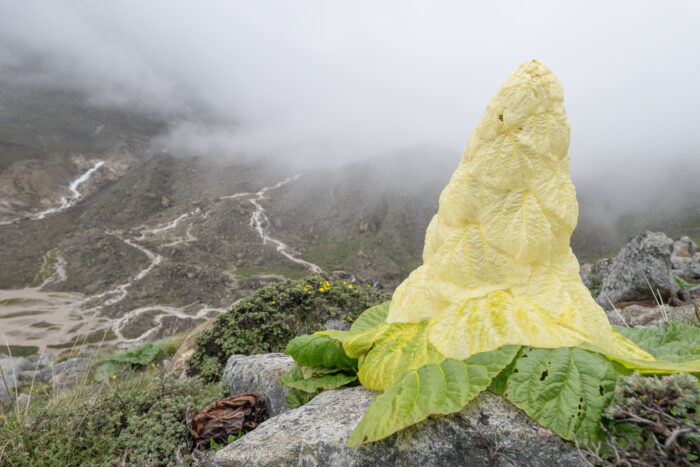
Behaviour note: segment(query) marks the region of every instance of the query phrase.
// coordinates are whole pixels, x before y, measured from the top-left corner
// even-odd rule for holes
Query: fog
[[[95,105],[121,106],[170,117],[172,130],[160,141],[171,149],[226,160],[244,156],[272,156],[329,167],[415,144],[437,144],[454,152],[456,162],[491,96],[522,61],[533,58],[543,61],[562,80],[572,131],[570,151],[573,176],[579,190],[606,194],[609,206],[642,204],[659,199],[674,203],[696,192],[700,173],[700,113],[700,1],[462,2],[355,1],[349,2],[308,1],[198,2],[150,1],[0,1],[0,68],[23,80],[82,89]]]

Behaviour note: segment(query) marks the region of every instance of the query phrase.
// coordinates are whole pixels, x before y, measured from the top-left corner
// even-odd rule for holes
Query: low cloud
[[[0,68],[20,79],[86,91],[92,104],[124,107],[162,115],[171,120],[170,131],[159,142],[172,150],[226,160],[270,157],[335,165],[421,143],[437,144],[460,155],[486,104],[510,72],[526,59],[538,58],[551,67],[563,82],[572,130],[571,148],[572,172],[580,193],[594,194],[613,211],[661,199],[673,204],[697,191],[683,187],[700,177],[700,141],[697,137],[700,63],[698,56],[700,3],[675,1],[661,7],[655,2],[526,2],[508,1],[475,5],[464,2],[291,2],[53,1],[19,2],[0,0]]]

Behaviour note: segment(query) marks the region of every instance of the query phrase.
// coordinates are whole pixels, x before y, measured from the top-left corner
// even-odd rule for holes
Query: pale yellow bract
[[[569,126],[563,104],[563,90],[559,81],[546,66],[535,60],[523,63],[508,79],[488,105],[484,115],[471,136],[460,164],[440,196],[439,207],[426,232],[423,262],[395,291],[386,323],[419,323],[429,320],[428,341],[445,357],[461,360],[511,343],[542,348],[573,347],[586,343],[621,359],[653,361],[653,357],[614,331],[605,313],[595,302],[579,277],[579,265],[569,245],[578,217],[576,195],[569,173]]]

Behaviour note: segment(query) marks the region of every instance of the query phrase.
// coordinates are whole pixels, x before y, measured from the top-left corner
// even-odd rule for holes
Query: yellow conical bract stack
[[[573,347],[586,342],[611,353],[638,359],[653,360],[650,355],[614,332],[604,312],[595,302],[579,277],[579,265],[569,245],[578,217],[575,190],[569,176],[569,127],[563,104],[563,89],[558,79],[542,63],[533,60],[522,64],[508,79],[488,105],[484,115],[471,136],[460,164],[440,197],[439,207],[426,232],[423,262],[395,291],[388,314],[387,323],[417,323],[430,320],[428,341],[444,356],[459,360],[509,344],[529,345],[542,348]]]

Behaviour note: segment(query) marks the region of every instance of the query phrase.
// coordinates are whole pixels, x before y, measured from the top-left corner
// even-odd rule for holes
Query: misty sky
[[[571,154],[574,179],[609,185],[632,170],[639,181],[652,182],[661,172],[700,173],[700,1],[499,1],[495,2],[393,1],[63,1],[0,0],[0,68],[7,70],[32,64],[34,71],[25,78],[85,89],[96,104],[114,104],[179,115],[182,123],[175,125],[169,142],[193,151],[204,151],[223,158],[242,153],[270,154],[316,160],[320,164],[352,160],[419,143],[436,143],[460,155],[486,104],[511,72],[526,59],[537,58],[551,68],[564,84],[566,106],[572,127]]]

